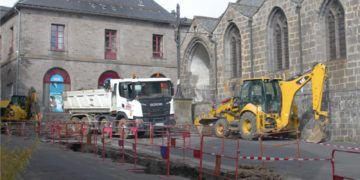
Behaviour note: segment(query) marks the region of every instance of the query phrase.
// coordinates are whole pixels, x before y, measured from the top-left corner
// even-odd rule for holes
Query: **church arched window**
[[[275,7],[270,15],[268,26],[269,34],[268,33],[269,39],[269,58],[271,66],[273,71],[283,70],[289,68],[289,57],[288,34],[288,26],[287,19],[284,13],[280,8],[276,7],[276,9]]]

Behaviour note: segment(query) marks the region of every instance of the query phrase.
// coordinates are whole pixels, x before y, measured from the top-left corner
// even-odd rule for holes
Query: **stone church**
[[[287,79],[311,68],[314,63],[319,62],[326,64],[328,68],[328,79],[324,96],[324,107],[330,111],[330,124],[327,129],[332,140],[360,141],[360,55],[360,0],[239,0],[234,3],[230,3],[225,11],[219,18],[215,18],[195,16],[188,32],[181,47],[182,60],[181,79],[184,97],[192,97],[196,113],[206,110],[212,102],[218,103],[224,98],[239,95],[241,80],[246,79],[266,76],[271,77],[279,77]],[[311,110],[311,94],[308,86],[298,93],[296,99],[301,116],[304,120]]]

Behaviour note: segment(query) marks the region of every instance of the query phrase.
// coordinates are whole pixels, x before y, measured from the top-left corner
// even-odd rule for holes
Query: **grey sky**
[[[181,16],[182,17],[192,18],[194,15],[203,16],[217,17],[221,15],[227,7],[229,2],[234,2],[237,0],[154,0],[163,7],[170,12],[176,9],[176,4],[178,3],[180,4],[180,8]],[[10,7],[14,5],[17,0],[0,0],[0,6],[6,6]]]

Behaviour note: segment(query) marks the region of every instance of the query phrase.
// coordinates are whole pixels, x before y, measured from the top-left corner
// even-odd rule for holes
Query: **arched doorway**
[[[104,87],[105,82],[111,79],[118,79],[120,78],[118,74],[114,71],[105,71],[107,72],[103,72],[100,76],[98,80],[98,88],[100,88]]]
[[[158,72],[153,74],[152,73],[151,78],[166,78],[166,76]]]
[[[63,103],[62,94],[65,91],[70,90],[70,78],[67,72],[64,70],[60,68],[53,68],[46,73],[44,77],[44,101],[45,107],[47,107],[49,112],[62,112],[64,111],[63,107]]]
[[[188,67],[190,84],[192,91],[189,97],[193,97],[194,102],[198,102],[211,101],[213,95],[212,90],[214,89],[210,87],[210,76],[211,70],[210,57],[208,52],[206,48],[202,43],[198,42],[196,42],[193,47],[190,55],[189,62],[189,69]]]

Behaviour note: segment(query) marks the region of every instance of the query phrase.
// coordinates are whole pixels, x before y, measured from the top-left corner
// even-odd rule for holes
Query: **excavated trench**
[[[157,175],[166,175],[166,161],[162,159],[146,154],[138,153],[137,158],[137,164],[141,169],[140,173],[143,173]],[[275,173],[271,170],[265,168],[252,166],[247,166],[239,165],[238,175],[238,179],[261,179],[274,180],[283,179],[280,175]],[[172,176],[179,176],[191,179],[198,179],[199,174],[199,170],[197,165],[191,165],[180,162],[171,161],[170,166],[170,172]],[[209,169],[203,168],[203,172],[202,177],[207,180],[230,179],[234,179],[235,177],[234,172],[221,172],[220,176],[214,176],[214,169]],[[94,153],[92,146],[88,145],[84,145],[81,151],[81,145],[76,143],[74,144],[67,144],[67,148],[68,148],[76,152]],[[111,158],[114,162],[122,159],[122,156],[118,153],[114,153],[118,150],[108,148],[106,149],[105,158]],[[125,150],[124,157],[125,163],[133,164],[134,162],[133,152],[129,150]],[[97,154],[102,157],[102,149],[98,148]]]

